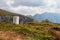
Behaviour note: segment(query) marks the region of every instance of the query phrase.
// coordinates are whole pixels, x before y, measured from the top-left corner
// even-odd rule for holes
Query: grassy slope
[[[36,23],[38,22],[34,23],[22,24],[17,25],[10,23],[2,22],[4,23],[0,23],[0,30],[2,30],[9,31],[7,30],[12,31],[14,31],[18,33],[20,35],[24,35],[25,37],[25,35],[29,37],[30,37],[31,40],[34,40],[32,39],[37,40],[54,40],[54,36],[50,33],[52,32],[47,31],[51,28],[54,27],[58,26],[56,27],[60,26],[60,24],[55,24],[51,22],[44,22]]]
[[[0,15],[8,15],[9,16],[13,15],[17,15],[24,16],[22,15],[11,12],[4,10],[0,9]]]

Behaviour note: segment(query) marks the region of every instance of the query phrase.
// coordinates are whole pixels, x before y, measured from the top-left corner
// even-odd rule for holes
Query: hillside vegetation
[[[1,9],[0,10],[0,16],[3,15],[1,16],[5,15],[8,16],[12,16],[17,15],[22,16],[24,15],[13,13],[15,12],[11,12]]]
[[[59,29],[60,24],[58,24],[46,21],[43,21],[39,23],[37,22],[24,24],[20,24],[18,25],[6,22],[0,22],[0,31],[6,31],[8,32],[6,33],[11,33],[8,31],[15,32],[23,38],[24,37],[25,38],[26,37],[28,39],[21,39],[24,40],[60,40],[59,38],[60,36],[58,36],[54,33],[52,32],[54,32],[53,28],[56,27],[54,28],[58,27]],[[58,30],[57,34],[59,32]],[[0,39],[3,40],[3,38]],[[56,30],[55,31],[56,33]],[[10,35],[11,35],[12,34],[10,34]],[[1,36],[0,35],[0,37],[1,37]],[[11,38],[11,40],[12,40],[12,39]]]

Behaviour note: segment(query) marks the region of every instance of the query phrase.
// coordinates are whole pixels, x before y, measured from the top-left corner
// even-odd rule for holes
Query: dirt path
[[[28,40],[26,37],[18,35],[16,32],[8,31],[0,31],[0,40]]]

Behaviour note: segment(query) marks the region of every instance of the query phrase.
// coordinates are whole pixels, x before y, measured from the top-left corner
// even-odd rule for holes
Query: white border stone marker
[[[19,16],[13,16],[13,23],[15,24],[19,24]]]

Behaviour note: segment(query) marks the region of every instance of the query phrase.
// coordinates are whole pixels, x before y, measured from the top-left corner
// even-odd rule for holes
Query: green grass
[[[39,23],[33,23],[36,25],[25,24],[21,24],[17,25],[12,23],[4,22],[0,22],[0,30],[9,31],[14,31],[18,33],[19,35],[23,34],[21,35],[28,35],[26,36],[30,37],[31,40],[34,40],[32,39],[37,40],[54,40],[54,37],[51,32],[48,31],[48,29],[49,29],[56,26],[60,26],[60,25],[52,23],[48,23],[44,22],[43,24],[43,22]]]

